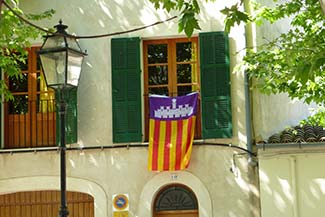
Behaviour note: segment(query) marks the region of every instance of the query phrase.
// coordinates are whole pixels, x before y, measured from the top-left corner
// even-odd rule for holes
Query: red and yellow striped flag
[[[149,97],[150,109],[149,138],[149,146],[148,169],[151,171],[169,171],[182,170],[188,167],[191,155],[195,129],[197,103],[198,93],[193,93],[185,96],[173,97],[160,96],[154,95]]]

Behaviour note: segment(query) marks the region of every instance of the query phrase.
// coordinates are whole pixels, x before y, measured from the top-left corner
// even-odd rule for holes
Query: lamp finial
[[[62,19],[60,19],[59,22],[59,24],[54,26],[57,30],[56,33],[67,34],[67,32],[65,30],[69,27],[66,25],[61,24],[63,23]]]

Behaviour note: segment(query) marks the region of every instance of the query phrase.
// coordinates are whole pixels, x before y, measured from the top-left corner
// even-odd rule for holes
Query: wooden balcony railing
[[[56,145],[56,121],[55,100],[44,100],[26,101],[24,102],[20,101],[19,104],[12,101],[4,103],[5,112],[4,113],[4,148],[18,148],[41,147],[47,147]]]

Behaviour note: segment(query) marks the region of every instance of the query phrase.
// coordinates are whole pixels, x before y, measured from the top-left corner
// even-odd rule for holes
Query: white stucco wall
[[[60,18],[68,27],[69,33],[74,33],[78,35],[93,35],[120,32],[140,27],[164,20],[178,14],[178,12],[172,12],[168,13],[163,10],[155,10],[152,4],[148,0],[134,1],[122,1],[118,0],[112,1],[98,0],[90,2],[86,0],[76,1],[68,1],[60,0],[52,1],[37,0],[33,1],[21,1],[21,6],[25,12],[37,13],[51,8],[57,11],[51,20],[39,22],[37,24],[44,27],[51,27],[57,24]],[[78,116],[79,120],[78,128],[79,138],[78,145],[83,146],[112,145],[112,119],[111,96],[111,56],[110,41],[112,37],[105,37],[107,38],[83,39],[79,41],[82,48],[87,50],[88,55],[85,60],[82,70],[81,78],[78,93]],[[237,144],[245,145],[245,125],[243,77],[241,73],[236,74],[232,73],[231,79],[232,85],[233,129],[234,134],[233,142]],[[219,11],[226,5],[230,5],[236,1],[227,1],[227,3],[214,3],[212,2],[201,4],[202,11],[199,17],[200,25],[203,32],[216,31],[222,31],[224,27],[223,17]],[[126,34],[120,34],[113,37],[139,37],[142,39],[156,39],[166,37],[185,37],[185,35],[178,33],[177,19],[173,20],[147,29]],[[237,51],[241,51],[245,46],[245,36],[243,27],[235,27],[230,34],[231,60],[231,69],[235,66],[241,58],[242,52],[238,54]],[[33,44],[41,44],[40,40]],[[194,35],[198,34],[197,30]]]
[[[220,216],[237,217],[259,216],[258,203],[251,198],[259,196],[258,190],[251,178],[253,173],[248,170],[247,155],[240,155],[232,149],[209,146],[195,146],[190,166],[186,172],[164,173],[147,172],[147,148],[113,149],[99,149],[79,151],[69,151],[67,155],[68,190],[74,190],[89,193],[94,196],[96,205],[95,212],[96,217],[106,217],[111,216],[111,196],[116,193],[128,193],[130,197],[130,216],[147,217],[151,215],[152,199],[161,188],[169,183],[182,183],[191,187],[199,200],[199,206],[200,217],[216,217]],[[20,0],[21,6],[25,12],[37,13],[52,7],[57,12],[51,20],[36,23],[44,27],[51,27],[57,24],[59,19],[63,19],[64,24],[69,26],[68,32],[80,35],[91,35],[118,32],[135,28],[169,18],[177,13],[173,11],[169,14],[161,10],[156,11],[148,1],[144,0],[135,1],[115,0],[83,0],[75,1],[57,0],[53,1],[39,0],[28,1]],[[89,52],[84,63],[78,93],[78,125],[79,141],[75,146],[89,147],[96,146],[112,146],[111,72],[110,38],[99,38],[95,39],[80,40],[81,47]],[[13,154],[0,154],[0,193],[6,193],[14,191],[37,190],[49,188],[58,190],[59,170],[59,156],[57,152],[44,152]],[[244,81],[242,73],[231,73],[231,83],[233,127],[234,137],[229,140],[216,140],[246,146]],[[275,101],[269,101],[259,95],[254,100],[254,109],[256,129],[261,130],[261,134],[267,134],[276,129],[281,129],[282,125],[277,124],[282,119],[273,119],[275,114],[279,115],[279,110],[284,117],[290,117],[291,110],[286,111],[281,107],[274,107]],[[203,32],[223,30],[224,23],[218,10],[237,1],[233,0],[204,3],[201,8],[200,23]],[[126,37],[137,36],[143,39],[150,39],[166,37],[185,37],[177,32],[177,18],[175,20],[133,33],[117,35],[116,37]],[[243,49],[245,45],[245,36],[244,27],[236,27],[230,32],[231,64],[231,69],[240,61]],[[263,113],[266,108],[272,108],[271,113]],[[278,103],[284,102],[287,106],[287,99],[281,99]],[[42,40],[33,43],[40,45]],[[235,173],[230,172],[230,168],[234,169]]]
[[[107,217],[112,216],[112,195],[118,193],[128,193],[130,198],[130,217],[152,217],[153,201],[160,189],[169,184],[180,183],[189,187],[195,194],[198,200],[200,217],[215,217],[219,216],[240,217],[258,216],[258,206],[251,203],[253,194],[259,195],[257,189],[250,180],[246,155],[232,155],[238,153],[234,149],[209,146],[194,146],[190,166],[185,172],[168,172],[156,173],[147,171],[147,148],[98,149],[79,151],[68,151],[67,156],[67,189],[90,193],[95,198],[95,217]],[[167,14],[164,10],[157,12],[148,1],[108,1],[100,0],[91,2],[87,0],[73,1],[49,1],[21,1],[22,8],[27,11],[36,12],[51,8],[57,11],[53,19],[38,24],[42,26],[51,27],[57,23],[60,18],[69,26],[68,32],[80,35],[90,35],[116,32],[132,29],[171,17],[176,13]],[[78,91],[78,129],[79,137],[78,146],[112,146],[111,69],[110,37],[90,40],[80,40],[80,45],[89,52],[85,61]],[[59,189],[59,183],[53,180],[59,180],[59,154],[55,152],[39,152],[20,154],[0,154],[0,166],[3,170],[0,175],[0,192],[33,190],[49,188]],[[243,76],[239,74],[231,74],[232,95],[234,139],[226,141],[245,146],[245,119],[243,85]],[[224,25],[218,10],[224,6],[221,4],[209,3],[202,7],[202,14],[199,21],[203,32],[221,31]],[[165,37],[185,37],[177,33],[177,19],[142,31],[116,36],[121,37],[138,36],[144,39],[151,39]],[[244,47],[244,29],[239,27],[230,33],[231,59],[232,68],[241,57],[235,53]],[[11,183],[17,179],[27,181],[21,186],[13,187]],[[235,174],[230,171],[231,166],[237,170]],[[234,167],[233,158],[237,162]]]
[[[112,141],[111,76],[111,66],[110,41],[112,37],[139,37],[143,39],[150,39],[168,37],[185,37],[177,32],[177,19],[140,31],[103,38],[89,39],[83,39],[79,41],[82,48],[88,51],[83,68],[78,92],[79,132],[79,146],[111,145]],[[93,35],[120,32],[140,27],[164,20],[178,14],[174,11],[168,13],[163,10],[155,10],[151,3],[145,0],[128,2],[119,0],[112,1],[98,0],[90,2],[85,0],[67,2],[63,0],[51,1],[33,0],[35,1],[21,1],[21,7],[27,12],[36,13],[51,8],[57,10],[51,20],[46,20],[36,23],[44,27],[51,27],[57,24],[59,19],[69,26],[68,31],[78,35]],[[257,140],[264,139],[287,126],[295,125],[310,114],[309,107],[299,101],[292,101],[284,94],[267,96],[254,89],[252,96],[252,108],[254,131]],[[245,103],[243,73],[232,73],[231,80],[232,88],[233,128],[234,136],[231,142],[242,145],[246,145],[245,114]],[[229,6],[237,1],[233,0],[226,2],[210,2],[201,4],[202,11],[199,17],[201,32],[216,31],[222,31],[224,27],[223,15],[218,11],[225,6]],[[245,32],[243,26],[236,26],[230,31],[231,65],[232,70],[241,60],[245,46]],[[256,45],[262,44],[275,37],[289,28],[289,21],[283,21],[274,25],[266,24],[256,28],[256,35],[252,35],[256,40]],[[34,43],[41,44],[41,40]],[[269,2],[259,1],[264,4]],[[197,35],[198,31],[193,34]]]
[[[324,144],[319,147],[314,147],[312,143],[308,146],[308,144],[300,149],[298,146],[289,149],[287,148],[276,148],[261,150],[259,152],[259,166],[260,182],[261,204],[261,216],[266,217],[311,217],[309,216],[320,217],[324,215],[325,209],[324,205],[325,201],[325,173],[323,168],[325,156],[324,148]]]
[[[112,195],[118,193],[128,193],[130,197],[130,217],[148,217],[152,216],[153,199],[161,188],[171,183],[181,183],[191,188],[198,199],[200,217],[215,217],[219,216],[240,217],[258,216],[258,206],[252,203],[252,195],[258,198],[258,192],[250,178],[246,155],[237,155],[236,149],[208,146],[195,146],[193,152],[189,168],[184,172],[169,172],[157,173],[147,171],[147,148],[99,149],[79,151],[67,151],[67,189],[89,193],[95,197],[95,217],[108,217],[112,215]],[[85,0],[73,1],[58,0],[54,1],[35,0],[31,1],[20,0],[21,6],[25,12],[36,13],[51,8],[57,11],[51,20],[36,23],[44,27],[51,27],[57,24],[60,18],[68,27],[68,32],[80,35],[90,35],[119,32],[136,28],[172,17],[176,12],[167,13],[161,10],[156,11],[149,1],[98,0],[92,1]],[[81,47],[87,50],[88,55],[83,65],[80,83],[78,90],[78,143],[72,147],[112,146],[111,70],[110,38],[103,38],[80,40]],[[16,191],[59,189],[59,154],[55,151],[13,154],[0,154],[0,167],[2,171],[0,175],[0,193],[6,193]],[[237,144],[245,147],[246,142],[243,77],[241,73],[237,74],[231,73],[232,90],[233,126],[234,135],[232,139],[218,141]],[[216,31],[222,31],[224,26],[222,16],[218,11],[227,4],[231,5],[234,1],[227,1],[227,3],[206,3],[201,7],[200,24],[203,32]],[[166,37],[186,37],[177,32],[177,18],[175,20],[133,33],[117,35],[116,37],[139,37],[143,39],[152,39]],[[231,63],[232,69],[241,58],[242,53],[236,54],[245,47],[244,27],[237,27],[230,33]],[[40,40],[32,43],[36,46],[42,44]],[[232,166],[236,173],[229,171]]]
[[[112,194],[128,193],[130,201],[130,217],[148,217],[152,216],[153,201],[160,189],[169,184],[178,183],[183,184],[192,189],[198,200],[200,217],[234,216],[243,217],[253,216],[251,212],[258,212],[254,206],[249,204],[252,192],[257,192],[257,188],[250,184],[247,175],[247,160],[245,155],[235,155],[237,173],[233,174],[229,169],[234,166],[232,159],[235,152],[230,148],[205,146],[195,146],[188,170],[176,172],[147,172],[147,147],[137,148],[99,149],[67,152],[67,190],[84,192],[93,196],[95,200],[95,217],[107,217],[112,215]],[[22,191],[59,189],[59,153],[55,151],[47,152],[15,153],[0,154],[0,190],[1,194]]]

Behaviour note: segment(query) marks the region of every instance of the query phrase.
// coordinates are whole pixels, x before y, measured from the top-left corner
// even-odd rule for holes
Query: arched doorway
[[[60,191],[28,191],[24,192],[19,192],[1,195],[0,196],[0,216],[3,217],[57,217],[58,215],[60,203]],[[88,194],[77,192],[73,192],[67,191],[67,202],[69,213],[69,217],[94,217],[94,198]]]
[[[155,199],[154,205],[154,209],[153,217],[198,217],[198,204],[197,199],[195,195],[192,190],[184,185],[178,184],[174,185],[169,185],[161,190],[157,195]]]

